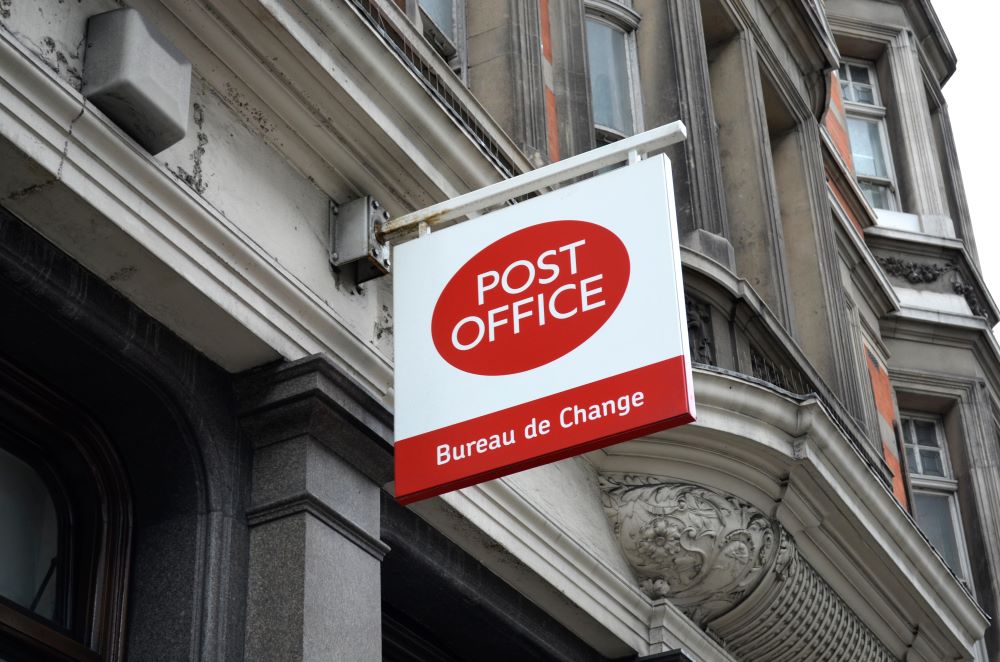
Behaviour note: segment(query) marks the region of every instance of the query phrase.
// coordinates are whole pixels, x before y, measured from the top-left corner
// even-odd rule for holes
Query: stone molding
[[[935,283],[945,274],[950,272],[954,274],[950,284],[953,293],[963,297],[973,315],[988,318],[989,311],[980,298],[979,291],[975,286],[966,284],[962,277],[962,271],[956,263],[949,260],[943,264],[918,262],[891,256],[879,256],[876,260],[888,275],[904,280],[911,285],[924,285]]]
[[[308,435],[347,461],[379,486],[392,480],[392,415],[372,396],[347,376],[325,355],[315,355],[292,362],[276,364],[242,373],[236,385],[238,405],[244,431],[258,448],[302,435]]]
[[[793,538],[780,524],[746,501],[706,487],[649,476],[607,473],[600,476],[603,505],[614,532],[642,590],[650,599],[667,598],[700,626],[713,633],[737,659],[763,661],[828,659],[861,660],[887,662],[897,659],[810,564],[801,556]]]
[[[370,555],[378,561],[382,561],[384,557],[390,550],[389,546],[368,532],[315,496],[307,493],[278,500],[252,508],[247,513],[247,525],[252,528],[276,520],[302,513],[308,513]]]

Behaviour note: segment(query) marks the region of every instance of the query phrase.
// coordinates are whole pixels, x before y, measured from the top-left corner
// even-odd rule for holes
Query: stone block
[[[189,61],[150,23],[136,9],[120,9],[92,16],[88,21],[84,76],[83,95],[126,133],[151,154],[158,153],[182,139],[186,133],[191,82],[191,66]]]

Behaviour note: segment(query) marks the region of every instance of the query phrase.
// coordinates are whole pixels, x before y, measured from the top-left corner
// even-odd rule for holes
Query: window
[[[934,417],[915,415],[904,415],[901,419],[907,463],[912,490],[914,516],[921,529],[957,576],[965,580],[969,579],[969,571],[956,495],[958,484],[953,476],[941,420]]]
[[[897,196],[886,130],[885,109],[881,104],[875,69],[871,62],[848,60],[840,65],[841,87],[847,115],[847,124],[855,169],[860,187],[871,205],[877,209],[893,210],[897,209]]]
[[[93,520],[80,510],[84,505],[71,506],[71,498],[42,450],[26,439],[0,426],[0,661],[47,659],[55,653],[57,659],[95,660],[100,658],[87,644],[88,629],[85,623],[92,588],[83,576],[95,559],[89,552],[89,534],[73,535],[73,520]]]
[[[415,22],[418,15],[424,36],[458,76],[464,79],[466,66],[465,57],[465,0],[406,0],[407,12]]]
[[[16,456],[0,448],[0,564],[5,570],[0,576],[0,596],[27,611],[53,623],[64,624],[65,594],[62,580],[64,573],[60,543],[65,537],[59,522],[67,518],[58,516],[52,492],[38,472]]]
[[[84,414],[8,362],[0,358],[0,661],[9,662],[48,660],[114,661],[122,658],[130,512],[125,477],[105,437]]]
[[[610,143],[641,130],[641,120],[637,95],[637,75],[634,31],[638,24],[638,16],[624,5],[608,0],[604,2],[587,2],[586,35],[590,89],[597,146]]]

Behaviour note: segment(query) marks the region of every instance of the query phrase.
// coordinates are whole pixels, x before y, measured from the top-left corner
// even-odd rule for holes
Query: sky
[[[943,88],[955,137],[960,166],[970,209],[970,214],[984,277],[993,297],[1000,302],[1000,256],[994,252],[1000,244],[1000,227],[991,206],[991,194],[1000,188],[995,162],[1000,151],[1000,139],[992,121],[996,102],[1000,96],[1000,89],[993,85],[996,78],[994,43],[997,38],[995,27],[1000,21],[1000,3],[996,0],[933,0],[933,5],[958,59],[956,72]]]

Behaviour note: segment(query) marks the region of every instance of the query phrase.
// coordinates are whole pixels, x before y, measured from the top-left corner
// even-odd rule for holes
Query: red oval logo
[[[605,324],[622,300],[629,281],[631,263],[624,244],[612,231],[588,221],[558,220],[535,225],[513,233],[484,248],[461,267],[442,291],[432,315],[432,337],[437,351],[448,363],[462,371],[482,375],[509,375],[539,367],[561,357],[585,342]]]

